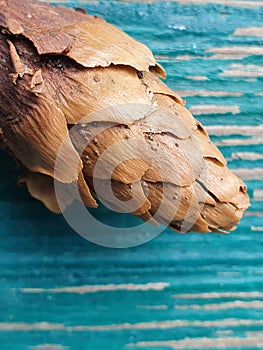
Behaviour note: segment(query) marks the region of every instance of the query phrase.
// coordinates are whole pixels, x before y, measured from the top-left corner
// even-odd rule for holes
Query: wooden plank
[[[262,127],[263,123],[262,108],[262,44],[263,2],[248,0],[215,0],[135,1],[63,1],[56,1],[73,7],[82,6],[90,13],[102,16],[149,46],[168,73],[167,84],[186,98],[188,106],[206,126],[213,140],[225,155],[231,168],[246,181],[252,204],[236,231],[228,235],[180,235],[167,230],[154,240],[142,246],[121,250],[109,249],[93,245],[80,237],[67,226],[62,217],[50,213],[28,195],[24,189],[16,185],[15,165],[9,157],[0,152],[1,171],[0,178],[0,252],[0,286],[2,302],[0,308],[0,338],[1,350],[19,349],[44,350],[84,349],[92,350],[153,349],[251,349],[262,348],[263,340],[263,234],[263,171],[262,162],[263,146]],[[97,210],[101,218],[106,218],[113,224],[118,220],[131,223],[133,219],[110,214],[102,207]]]

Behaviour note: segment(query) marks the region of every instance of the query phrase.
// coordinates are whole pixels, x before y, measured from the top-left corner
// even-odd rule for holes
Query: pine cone
[[[54,7],[41,3],[28,0],[0,0],[0,77],[1,81],[0,102],[0,136],[2,144],[27,170],[20,181],[25,182],[32,196],[42,201],[51,211],[58,212],[65,209],[74,199],[66,189],[76,183],[82,200],[87,207],[96,207],[98,198],[115,210],[129,212],[145,220],[166,224],[177,231],[224,232],[232,229],[238,223],[249,203],[245,185],[227,168],[225,159],[209,138],[204,128],[184,106],[184,101],[164,84],[160,78],[165,78],[165,71],[155,60],[150,50],[101,18],[63,7]],[[54,187],[54,178],[64,186],[63,203],[59,205]]]

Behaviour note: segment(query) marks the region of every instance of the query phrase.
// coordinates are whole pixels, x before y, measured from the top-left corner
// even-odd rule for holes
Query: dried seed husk
[[[149,49],[102,19],[63,7],[54,7],[35,1],[0,0],[0,75],[2,86],[0,93],[0,141],[21,163],[27,170],[23,179],[33,197],[39,199],[53,212],[63,211],[78,195],[68,196],[72,188],[79,191],[79,195],[86,206],[97,207],[96,196],[114,210],[129,212],[154,224],[162,223],[180,232],[190,231],[223,233],[234,228],[249,205],[245,184],[227,168],[225,158],[211,141],[205,129],[184,106],[184,101],[159,79],[165,76],[165,71],[155,60]],[[58,182],[64,198],[62,206],[58,204],[54,187],[53,178]],[[63,147],[58,163],[57,157],[62,143]]]

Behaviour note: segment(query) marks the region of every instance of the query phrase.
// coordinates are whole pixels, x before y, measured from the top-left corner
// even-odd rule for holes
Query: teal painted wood
[[[247,183],[252,205],[236,231],[226,236],[213,234],[203,235],[194,234],[180,235],[168,230],[151,242],[142,246],[124,250],[108,249],[91,244],[80,237],[67,226],[62,217],[51,214],[29,196],[25,189],[16,187],[15,163],[1,152],[0,211],[0,282],[1,294],[0,317],[0,349],[86,349],[90,350],[151,349],[263,349],[263,193],[262,147],[263,45],[262,29],[254,29],[251,36],[239,28],[259,28],[263,26],[263,9],[261,1],[242,1],[229,1],[235,7],[216,4],[182,4],[178,2],[140,3],[69,1],[68,6],[83,6],[92,14],[101,15],[150,47],[168,72],[167,84],[187,98],[187,105],[207,127],[229,162],[229,166],[242,176]],[[117,217],[100,207],[97,214],[113,223]],[[132,222],[132,218],[125,216],[122,220]]]

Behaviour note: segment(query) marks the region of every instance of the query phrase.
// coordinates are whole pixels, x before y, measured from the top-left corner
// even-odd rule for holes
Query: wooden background
[[[234,171],[246,181],[252,205],[236,231],[227,236],[212,234],[202,235],[196,234],[180,235],[168,230],[149,243],[135,248],[120,250],[103,248],[87,242],[68,227],[61,216],[52,215],[36,201],[30,198],[25,189],[17,187],[15,165],[9,157],[1,153],[0,195],[0,289],[1,293],[0,316],[0,340],[1,350],[23,349],[44,350],[82,349],[86,350],[232,349],[263,349],[263,169],[262,165],[263,121],[262,111],[263,81],[263,1],[228,0],[181,0],[169,2],[135,2],[87,1],[66,1],[67,6],[82,6],[91,13],[102,16],[151,48],[159,61],[168,71],[167,83],[187,100],[187,105],[201,122],[206,125],[214,141],[220,148]],[[101,218],[111,215],[103,208],[99,208]]]

